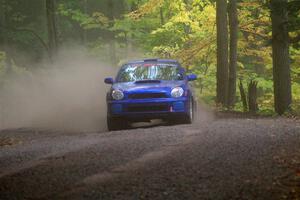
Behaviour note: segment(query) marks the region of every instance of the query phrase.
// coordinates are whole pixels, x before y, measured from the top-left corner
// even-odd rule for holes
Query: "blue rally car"
[[[158,59],[147,59],[145,60],[141,60],[129,62],[123,65],[119,71],[115,79],[111,78],[106,78],[104,82],[107,84],[112,84],[111,88],[107,95],[107,125],[109,130],[118,130],[127,128],[130,122],[142,122],[149,121],[152,119],[160,119],[167,120],[178,123],[192,123],[196,107],[195,98],[189,82],[197,79],[197,76],[193,74],[186,75],[185,70],[178,61],[174,60]]]

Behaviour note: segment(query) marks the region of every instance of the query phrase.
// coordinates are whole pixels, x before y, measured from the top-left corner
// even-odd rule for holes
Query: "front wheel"
[[[188,103],[188,109],[187,113],[179,115],[175,118],[173,117],[168,120],[168,121],[170,125],[185,124],[192,124],[194,120],[195,113],[194,113],[196,109],[196,105],[191,98]]]
[[[194,103],[192,99],[189,100],[188,111],[186,115],[185,113],[185,116],[183,118],[183,123],[188,124],[192,124],[194,120],[194,111],[195,111],[194,107]]]
[[[128,122],[122,119],[117,118],[107,117],[107,127],[109,131],[114,131],[126,129],[129,127],[128,124]]]

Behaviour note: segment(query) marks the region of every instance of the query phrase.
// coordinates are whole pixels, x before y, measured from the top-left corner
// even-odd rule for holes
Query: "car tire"
[[[128,122],[122,119],[117,118],[107,117],[107,125],[108,131],[114,131],[128,129],[129,125],[128,127]]]
[[[185,124],[191,124],[193,123],[195,114],[194,115],[195,109],[195,104],[192,98],[189,101],[188,109],[188,113],[184,115],[182,122]]]

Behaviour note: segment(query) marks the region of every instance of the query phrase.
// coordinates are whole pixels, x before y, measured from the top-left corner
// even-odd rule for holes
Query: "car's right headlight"
[[[173,88],[171,92],[171,96],[175,98],[179,98],[179,97],[183,96],[184,92],[183,88],[181,87],[176,87],[174,88]]]
[[[112,98],[115,100],[122,100],[124,98],[124,94],[121,90],[115,89],[117,90],[113,90],[111,94],[112,94]]]

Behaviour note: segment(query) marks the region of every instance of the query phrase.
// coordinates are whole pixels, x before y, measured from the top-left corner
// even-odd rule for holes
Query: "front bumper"
[[[187,114],[188,110],[189,102],[188,104],[189,97],[182,97],[178,98],[170,98],[148,99],[133,99],[117,101],[108,101],[107,103],[108,117],[118,117],[132,119],[145,119],[166,118],[179,115]]]

